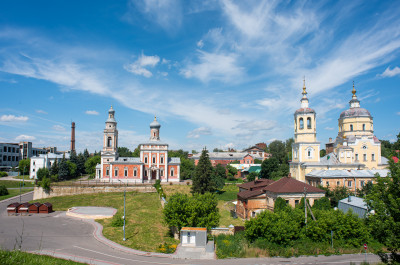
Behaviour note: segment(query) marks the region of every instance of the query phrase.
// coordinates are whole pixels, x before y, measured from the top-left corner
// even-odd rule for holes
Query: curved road
[[[8,216],[6,212],[7,205],[18,200],[14,199],[12,200],[0,201],[0,247],[4,249],[20,249],[24,251],[38,252],[45,254],[91,264],[166,264],[212,264],[227,265],[252,264],[256,265],[269,264],[329,264],[336,265],[353,263],[358,264],[364,261],[365,255],[355,255],[306,257],[292,258],[288,259],[284,258],[262,258],[211,260],[187,260],[146,256],[135,255],[113,249],[99,241],[93,236],[94,226],[89,222],[73,218],[66,216],[64,212],[57,212],[47,215],[17,216]],[[29,201],[33,199],[33,191],[22,196],[22,201]],[[368,255],[368,262],[378,262],[379,258],[374,255]]]

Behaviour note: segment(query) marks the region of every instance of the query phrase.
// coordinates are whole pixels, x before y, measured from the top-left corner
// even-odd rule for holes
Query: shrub
[[[9,193],[6,187],[4,186],[6,185],[0,185],[0,196],[6,195],[10,194]]]
[[[177,245],[173,244],[163,243],[164,244],[160,244],[157,249],[158,252],[170,254],[170,253],[174,253],[176,249]]]
[[[0,171],[0,177],[4,177],[8,176],[7,172],[4,172]]]
[[[245,249],[247,245],[247,241],[246,240],[243,232],[240,232],[234,235],[226,235],[222,234],[216,237],[216,243],[217,247],[216,250],[216,254],[219,259],[224,258],[236,257],[237,258],[244,257],[245,253]]]
[[[114,227],[122,227],[124,223],[124,221],[121,215],[114,215],[112,219],[111,226]]]
[[[49,177],[45,177],[40,183],[40,185],[45,191],[49,192],[51,188],[51,181]]]

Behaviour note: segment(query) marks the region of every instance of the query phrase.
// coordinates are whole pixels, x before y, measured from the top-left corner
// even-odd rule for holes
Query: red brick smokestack
[[[71,151],[75,151],[75,122],[72,122],[71,127]]]

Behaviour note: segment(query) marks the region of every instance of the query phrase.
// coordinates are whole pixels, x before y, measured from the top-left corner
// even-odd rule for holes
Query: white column
[[[180,179],[180,165],[177,166],[177,170],[178,182]]]

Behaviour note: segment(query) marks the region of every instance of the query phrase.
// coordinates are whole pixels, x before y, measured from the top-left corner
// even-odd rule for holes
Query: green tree
[[[45,178],[41,180],[43,181],[40,181],[40,185],[45,191],[49,192],[51,188],[51,182],[50,178],[46,178],[48,177]]]
[[[90,158],[85,162],[85,165],[86,173],[92,176],[94,176],[95,175],[96,165],[101,163],[101,157],[99,156],[94,156]]]
[[[193,160],[185,158],[181,158],[180,175],[181,180],[191,179],[194,171],[195,169],[195,165]]]
[[[8,190],[5,185],[0,185],[0,196],[8,195],[9,194]]]
[[[286,163],[287,163],[288,156],[287,158],[286,146],[285,145],[282,141],[276,140],[272,142],[271,142],[268,147],[269,149],[269,153],[271,153],[272,157],[276,158],[278,160],[279,164]]]
[[[126,147],[118,147],[118,153],[120,157],[133,157],[133,152],[132,152]]]
[[[254,164],[262,164],[262,160],[258,159],[254,159]]]
[[[383,262],[386,262],[392,264],[400,264],[400,183],[400,165],[389,161],[390,169],[390,177],[376,175],[376,184],[374,184],[370,193],[366,195],[366,200],[369,210],[374,210],[375,214],[369,216],[368,219],[369,226],[375,238],[380,242],[385,245],[390,252],[390,254],[381,253],[380,256]]]
[[[325,190],[325,196],[330,200],[332,208],[333,207],[337,207],[339,201],[349,196],[354,196],[354,193],[353,193],[343,186],[338,186],[333,189],[332,190],[328,187],[319,186],[319,188]]]
[[[326,154],[326,150],[325,149],[321,149],[320,152],[320,157],[324,157]]]
[[[326,197],[323,197],[319,199],[314,201],[314,203],[312,207],[312,209],[321,210],[330,210],[331,208],[330,200]]]
[[[228,180],[235,180],[235,176],[238,172],[238,170],[236,168],[229,165],[228,164],[226,168],[227,170],[227,176]]]
[[[284,199],[280,197],[278,197],[275,201],[274,208],[274,212],[278,212],[284,210],[288,210],[290,208],[290,204],[289,206]]]
[[[279,180],[280,178],[288,176],[289,172],[289,165],[287,164],[280,164],[277,169],[278,170],[274,171],[270,174],[270,178],[274,180]]]
[[[279,167],[279,161],[276,157],[272,157],[268,159],[265,159],[261,165],[260,178],[271,179],[272,177],[272,173],[278,171]]]
[[[258,176],[259,175],[255,172],[252,172],[248,174],[246,178],[248,183],[249,182],[254,181]]]
[[[58,173],[59,178],[62,180],[64,180],[68,178],[69,174],[69,167],[65,158],[65,155],[60,162],[58,168],[59,168]]]
[[[68,177],[73,178],[77,177],[78,176],[77,165],[74,163],[70,161],[67,161],[68,169]]]
[[[50,178],[50,171],[46,168],[40,168],[37,172],[37,177],[38,181],[42,181],[45,178]]]
[[[85,162],[90,156],[90,155],[87,149],[85,149],[83,153],[83,154],[85,158]]]
[[[30,170],[30,159],[24,159],[19,161],[19,165],[18,167],[20,175],[25,174],[29,174]]]
[[[292,146],[294,142],[294,139],[292,138],[290,138],[285,141],[285,147],[288,160],[292,161]]]
[[[140,157],[140,150],[139,146],[137,147],[136,147],[132,155],[134,157]]]
[[[59,168],[58,167],[58,159],[55,159],[55,160],[51,167],[50,172],[51,175],[58,175]]]
[[[196,227],[206,227],[209,229],[212,227],[218,226],[220,217],[218,207],[218,201],[214,194],[207,193],[202,195],[198,194],[192,196],[176,193],[169,198],[168,202],[165,206],[163,211],[165,220],[169,226],[176,227],[180,230],[183,226]]]
[[[195,150],[192,150],[192,154],[197,154],[199,153]]]
[[[226,173],[226,169],[223,165],[219,164],[217,164],[214,169],[216,175],[222,178],[226,178],[227,177]]]
[[[80,153],[77,158],[76,167],[77,165],[77,172],[78,176],[82,174],[83,174],[87,173],[85,171],[85,163],[86,161],[84,155],[81,153]]]
[[[214,147],[213,152],[223,152],[223,150],[221,149],[215,148]]]
[[[76,152],[73,150],[70,152],[70,157],[69,161],[76,164],[78,159]]]
[[[216,181],[213,180],[213,178],[217,178],[219,176],[215,176],[215,174],[209,158],[208,153],[206,149],[204,149],[199,159],[199,161],[195,169],[195,171],[192,180],[192,193],[198,193],[203,194],[206,192],[213,192],[218,189],[215,187]]]

